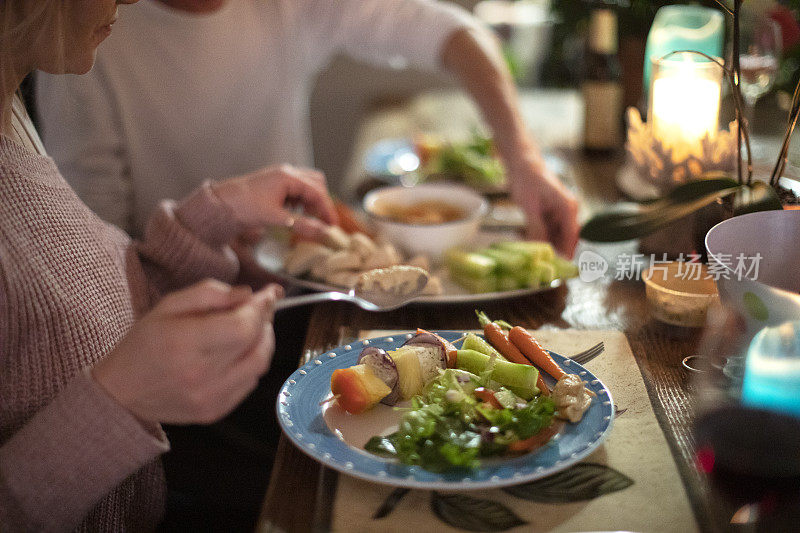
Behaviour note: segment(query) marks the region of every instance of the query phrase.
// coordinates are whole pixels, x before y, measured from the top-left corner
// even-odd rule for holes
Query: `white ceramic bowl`
[[[713,281],[703,280],[708,271],[703,264],[700,272],[687,272],[688,267],[682,266],[677,262],[673,261],[663,265],[655,265],[644,272],[642,276],[646,286],[646,295],[652,314],[661,321],[675,325],[687,327],[701,327],[705,325],[707,313],[710,306],[718,300],[718,293]]]
[[[752,213],[728,219],[714,226],[705,237],[710,261],[716,262],[729,278],[720,277],[717,282],[721,300],[739,311],[745,317],[749,336],[766,326],[774,326],[783,322],[800,319],[800,275],[798,271],[800,264],[800,210],[779,210]],[[736,269],[739,253],[746,258],[753,258],[760,254],[757,277],[754,281],[751,276],[739,278]]]
[[[466,187],[449,183],[422,184],[411,187],[397,186],[380,188],[372,191],[365,196],[363,206],[378,234],[411,255],[426,254],[434,261],[438,261],[446,250],[457,245],[468,243],[476,234],[484,217],[488,211],[488,202],[480,195]],[[440,201],[462,209],[466,214],[465,218],[451,222],[427,225],[402,223],[390,220],[375,213],[376,204],[386,202],[398,205],[408,206],[425,201]]]

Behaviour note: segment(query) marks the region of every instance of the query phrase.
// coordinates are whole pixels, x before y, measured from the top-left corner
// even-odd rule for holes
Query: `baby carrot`
[[[546,396],[550,396],[550,390],[543,378],[541,371],[537,378],[537,382],[536,387],[540,390],[542,395]]]
[[[529,365],[532,364],[521,352],[521,351],[510,342],[509,339],[500,327],[500,326],[493,322],[484,325],[484,335],[488,342],[504,357],[511,362]]]
[[[532,363],[549,374],[554,378],[558,380],[566,374],[528,331],[522,327],[516,326],[510,330],[508,338],[513,345]]]
[[[504,357],[508,360],[515,363],[530,365],[532,364],[509,340],[498,321],[491,321],[485,313],[476,310],[479,322],[483,326],[484,336],[487,341]]]

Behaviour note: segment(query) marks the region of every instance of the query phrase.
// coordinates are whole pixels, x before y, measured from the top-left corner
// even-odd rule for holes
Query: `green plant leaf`
[[[674,188],[662,198],[649,205],[658,205],[662,203],[666,204],[693,200],[701,196],[718,191],[737,188],[740,184],[736,180],[726,173],[722,172],[710,172],[703,174],[702,178],[686,182]]]
[[[773,210],[781,210],[783,207],[775,190],[765,182],[756,181],[749,185],[743,187],[733,196],[734,216],[755,212]]]
[[[634,484],[633,480],[616,470],[605,465],[592,463],[579,463],[569,469],[533,482],[504,488],[503,490],[519,498],[544,503],[564,503],[594,499],[600,496],[625,489]]]
[[[581,237],[589,241],[602,242],[615,242],[633,239],[645,236],[714,202],[737,191],[742,187],[737,181],[723,175],[691,181],[677,187],[660,199],[640,207],[639,212],[613,211],[598,214],[585,223],[581,231]]]
[[[464,494],[443,494],[436,492],[432,492],[431,499],[431,507],[434,513],[443,521],[453,527],[471,531],[488,532],[503,531],[528,524],[507,507],[494,501],[475,498]]]
[[[504,44],[502,47],[502,54],[507,67],[515,82],[520,83],[524,76],[523,67],[519,57],[510,45]]]

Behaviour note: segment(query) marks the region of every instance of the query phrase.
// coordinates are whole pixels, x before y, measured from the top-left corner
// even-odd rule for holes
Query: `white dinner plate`
[[[417,304],[439,304],[476,303],[526,296],[551,290],[558,287],[564,282],[560,279],[554,280],[550,285],[542,287],[520,289],[500,292],[476,293],[471,293],[449,280],[445,268],[433,269],[432,273],[441,279],[444,293],[436,296],[420,296],[412,301]],[[321,282],[291,276],[283,270],[283,259],[288,251],[287,245],[275,239],[267,238],[254,248],[255,261],[263,268],[288,285],[300,287],[308,290],[320,292],[335,291],[348,291],[345,288],[326,284]]]

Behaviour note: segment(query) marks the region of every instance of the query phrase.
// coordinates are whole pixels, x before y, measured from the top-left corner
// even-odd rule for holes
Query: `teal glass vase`
[[[644,70],[644,88],[650,87],[653,60],[660,58],[672,52],[682,50],[694,50],[716,57],[722,57],[725,33],[725,23],[724,16],[721,12],[714,9],[692,5],[669,5],[659,9],[650,30],[646,44]]]

